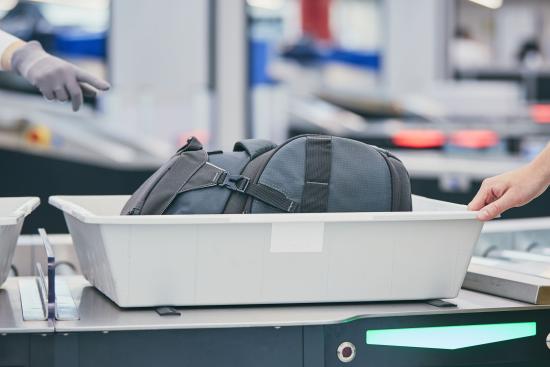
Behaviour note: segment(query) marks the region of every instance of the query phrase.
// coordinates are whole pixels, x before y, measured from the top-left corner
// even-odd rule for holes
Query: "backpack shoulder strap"
[[[199,141],[194,137],[189,139],[187,144],[183,147],[166,163],[147,180],[140,187],[132,196],[128,201],[122,210],[121,215],[161,215],[169,205],[180,190],[191,178],[198,170],[206,164],[208,157]]]
[[[163,214],[178,194],[197,189],[216,186],[223,187],[237,193],[253,197],[286,212],[293,212],[297,210],[298,204],[289,199],[282,193],[267,186],[251,182],[249,177],[241,175],[230,175],[227,171],[208,162],[208,154],[202,149],[202,145],[196,139],[192,138],[187,145],[180,149],[177,154],[142,185],[130,199],[123,209],[122,214],[139,215],[158,215]],[[252,151],[252,155],[262,150],[256,145],[247,145]],[[263,144],[264,149],[273,145]]]

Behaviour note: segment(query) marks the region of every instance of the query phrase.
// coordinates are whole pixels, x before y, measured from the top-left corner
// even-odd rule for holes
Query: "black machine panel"
[[[550,317],[547,309],[514,312],[437,314],[426,316],[363,318],[346,323],[325,327],[325,366],[346,366],[377,367],[381,366],[404,367],[478,366],[535,367],[550,366],[550,349],[545,341],[550,332]],[[367,331],[376,331],[368,335],[373,337],[367,338]],[[393,332],[396,330],[405,330],[405,333]],[[499,338],[504,340],[491,343]],[[450,327],[458,327],[448,332]],[[403,346],[408,344],[416,346]]]

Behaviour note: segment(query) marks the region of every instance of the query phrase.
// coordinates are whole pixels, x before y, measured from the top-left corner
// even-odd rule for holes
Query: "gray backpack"
[[[219,151],[207,153],[197,139],[193,138],[143,184],[132,196],[122,210],[122,215],[201,214],[239,213],[358,212],[411,211],[411,193],[409,176],[401,161],[386,151],[364,143],[344,138],[315,135],[304,135],[293,138],[278,146],[268,141],[256,139],[246,140],[236,143],[233,152],[225,153]]]

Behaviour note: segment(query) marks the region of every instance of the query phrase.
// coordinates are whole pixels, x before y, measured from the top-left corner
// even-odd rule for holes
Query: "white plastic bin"
[[[39,198],[34,198],[24,197],[22,198],[0,198],[0,286],[7,279],[12,262],[18,238],[26,216],[30,214],[40,203]]]
[[[84,275],[91,283],[121,307],[130,307],[262,304],[415,300],[456,297],[463,281],[474,247],[482,228],[474,213],[459,205],[417,197],[413,199],[414,212],[367,213],[215,215],[160,216],[120,216],[119,212],[128,198],[124,196],[50,197],[50,203],[63,211],[69,228]]]

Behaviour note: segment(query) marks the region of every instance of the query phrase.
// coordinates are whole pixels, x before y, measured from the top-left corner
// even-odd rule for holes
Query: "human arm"
[[[527,165],[516,170],[512,171],[484,180],[477,194],[468,206],[469,210],[476,211],[480,211],[478,218],[484,221],[492,219],[498,216],[509,209],[522,206],[532,201],[546,191],[550,185],[550,143],[532,162]]]
[[[77,111],[83,103],[83,96],[95,96],[98,90],[107,91],[110,87],[109,83],[68,62],[47,53],[38,42],[34,41],[26,43],[0,30],[0,43],[1,65],[2,70],[11,70],[22,76],[39,89],[45,98],[49,100],[71,101],[73,110]]]

